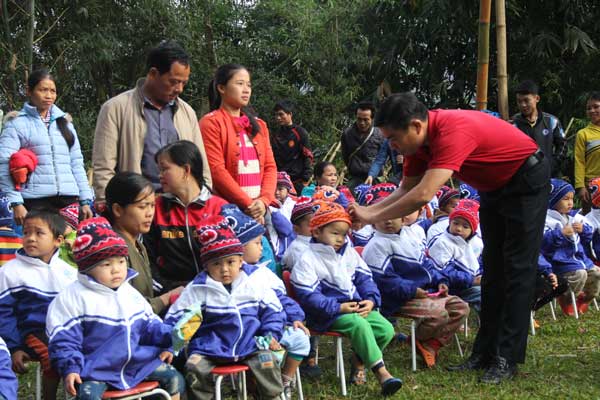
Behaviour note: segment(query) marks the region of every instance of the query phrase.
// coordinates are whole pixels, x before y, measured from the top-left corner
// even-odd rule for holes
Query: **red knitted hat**
[[[109,222],[104,217],[94,217],[86,220],[80,223],[77,230],[77,236],[73,246],[73,254],[80,272],[85,272],[90,270],[98,263],[108,258],[115,257],[124,257],[128,256],[128,248],[124,239],[115,232]]]
[[[309,197],[304,196],[299,198],[298,198],[294,206],[291,215],[291,219],[290,217],[292,223],[296,223],[300,219],[305,216],[313,213],[313,199]]]
[[[397,188],[397,186],[391,183],[381,183],[372,186],[368,189],[364,197],[365,205],[369,206],[377,203],[381,201],[393,193]]]
[[[74,229],[77,229],[79,222],[79,203],[73,203],[59,210],[60,215],[62,216],[66,223]]]
[[[447,205],[449,201],[453,198],[460,198],[460,192],[457,190],[444,185],[440,188],[436,194],[438,198],[438,203],[440,208],[441,208]]]
[[[200,246],[200,261],[204,265],[213,260],[234,255],[243,255],[244,251],[244,247],[233,231],[226,219],[221,216],[212,216],[204,220],[202,224],[197,227],[197,240]]]
[[[457,217],[460,217],[466,220],[470,225],[473,233],[477,230],[479,223],[479,217],[478,213],[480,205],[477,201],[469,199],[462,199],[450,214],[448,219],[452,220]]]
[[[324,201],[315,201],[313,209],[314,213],[309,225],[311,232],[316,229],[326,225],[330,223],[339,221],[348,223],[348,226],[352,224],[349,214],[345,210],[340,204]]]
[[[350,189],[345,185],[339,185],[337,188],[337,190],[345,196],[349,203],[354,203],[357,201],[356,200]]]

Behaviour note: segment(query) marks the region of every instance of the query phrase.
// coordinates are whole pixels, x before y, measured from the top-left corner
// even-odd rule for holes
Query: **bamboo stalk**
[[[495,0],[496,10],[496,32],[497,54],[497,72],[498,94],[498,110],[504,120],[509,120],[508,84],[507,61],[506,25],[506,11],[505,0]]]
[[[480,0],[479,30],[478,37],[478,56],[477,79],[477,90],[476,99],[477,109],[480,110],[487,108],[488,79],[489,59],[489,34],[491,10],[491,0]]]

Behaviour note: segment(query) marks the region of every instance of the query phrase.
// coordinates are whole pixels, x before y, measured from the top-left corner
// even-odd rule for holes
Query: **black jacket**
[[[302,146],[310,149],[309,139],[306,130],[295,124],[289,126],[284,126],[280,127],[276,134],[271,134],[271,144],[278,171],[284,171],[288,173],[293,181],[300,179],[304,181],[308,181],[312,174],[311,159],[303,155]],[[300,138],[300,141],[293,130],[294,128]]]
[[[341,139],[342,154],[344,162],[347,167],[351,177],[356,178],[366,179],[370,168],[378,153],[380,147],[385,139],[378,128],[375,127],[372,135],[360,150],[351,158],[352,153],[364,142],[368,135],[362,136],[358,131],[355,124],[354,124],[343,132]]]

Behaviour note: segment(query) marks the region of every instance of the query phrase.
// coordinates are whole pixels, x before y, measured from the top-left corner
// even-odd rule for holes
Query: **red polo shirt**
[[[405,157],[403,172],[405,176],[420,176],[428,169],[439,168],[453,170],[456,177],[483,192],[492,191],[498,189],[507,183],[527,158],[537,150],[537,144],[519,129],[500,119],[479,111],[461,110],[430,110],[428,120],[427,144],[423,145],[414,155]]]

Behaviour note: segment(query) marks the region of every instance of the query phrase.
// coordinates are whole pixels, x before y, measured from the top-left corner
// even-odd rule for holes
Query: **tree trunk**
[[[479,30],[478,37],[478,56],[477,79],[477,83],[476,106],[478,110],[486,109],[487,105],[488,80],[489,58],[489,34],[491,10],[491,0],[480,0]]]
[[[29,25],[28,39],[27,56],[27,65],[26,63],[28,69],[26,73],[26,82],[33,69],[33,50],[35,27],[35,0],[29,0],[29,18],[30,16]]]
[[[508,87],[507,62],[506,26],[506,13],[505,0],[496,0],[496,32],[497,54],[497,74],[498,96],[498,110],[504,120],[509,120],[509,114]]]

